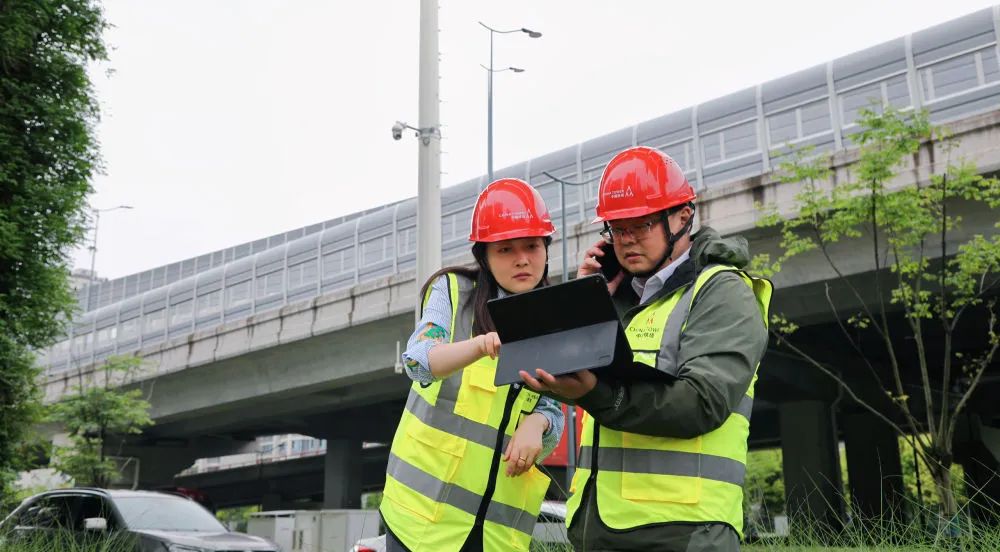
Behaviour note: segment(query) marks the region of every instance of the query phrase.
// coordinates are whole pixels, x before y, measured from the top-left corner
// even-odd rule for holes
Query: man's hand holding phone
[[[614,294],[618,286],[624,278],[625,274],[615,254],[612,244],[608,244],[602,239],[597,242],[586,251],[577,274],[577,278],[599,273],[602,273],[608,281],[608,287],[609,293]]]

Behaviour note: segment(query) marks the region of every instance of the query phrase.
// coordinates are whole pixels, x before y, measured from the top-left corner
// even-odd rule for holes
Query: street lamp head
[[[515,67],[509,67],[508,69],[514,72],[515,73],[521,73],[525,71],[524,69]]]
[[[534,38],[540,38],[542,35],[542,33],[525,28],[522,28],[521,31],[527,34],[529,37]]]
[[[103,208],[92,208],[92,211],[96,213],[101,213],[113,211],[123,209],[128,209],[130,210],[135,208],[129,205],[120,205],[115,207]]]

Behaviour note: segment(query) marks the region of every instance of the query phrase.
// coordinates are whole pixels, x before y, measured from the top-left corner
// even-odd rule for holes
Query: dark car
[[[279,552],[279,547],[267,539],[229,531],[209,512],[189,498],[158,492],[90,489],[64,489],[44,492],[27,499],[3,521],[0,531],[10,541],[51,539],[57,530],[65,538],[65,531],[80,539],[93,539],[105,534],[132,541],[134,552],[219,552],[226,551],[255,552]]]

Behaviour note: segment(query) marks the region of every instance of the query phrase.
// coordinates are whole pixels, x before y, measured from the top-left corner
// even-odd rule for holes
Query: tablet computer
[[[598,370],[619,369],[623,372],[632,372],[632,354],[603,276],[597,274],[489,301],[487,306],[502,344],[500,350],[494,384],[498,386],[522,381],[518,372],[523,369],[533,376],[535,368],[541,368],[554,375],[561,375],[585,369]]]

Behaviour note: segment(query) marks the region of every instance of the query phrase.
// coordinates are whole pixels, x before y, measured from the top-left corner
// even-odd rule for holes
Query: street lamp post
[[[490,60],[489,67],[484,67],[488,73],[488,128],[487,133],[488,149],[487,153],[488,157],[488,177],[490,182],[494,180],[493,165],[493,73],[510,70],[516,73],[523,72],[523,69],[511,67],[499,70],[494,70],[493,61],[493,42],[494,34],[507,34],[521,32],[526,34],[531,38],[538,38],[543,35],[539,32],[533,31],[526,28],[507,30],[498,30],[490,27],[482,22],[478,23],[490,32]]]
[[[392,127],[393,140],[400,140],[405,130],[414,130],[419,140],[418,148],[417,231],[416,282],[418,287],[435,271],[441,266],[440,143],[439,102],[438,0],[420,0],[419,81],[418,101],[419,119],[417,128],[398,120]],[[414,315],[419,319],[419,304]]]
[[[566,282],[569,278],[567,258],[567,239],[569,235],[566,220],[566,199],[565,186],[584,186],[588,182],[571,182],[557,177],[544,170],[542,174],[560,184],[560,221],[562,265],[562,281]],[[576,428],[576,406],[569,406],[567,414],[567,423],[568,427],[567,438],[567,448],[566,489],[571,486],[576,464],[577,443]]]
[[[440,268],[442,240],[441,234],[440,163],[439,83],[438,0],[420,0],[420,11],[418,124],[422,130],[418,147],[418,186],[416,284],[418,288],[432,273]]]
[[[133,207],[128,205],[119,205],[119,206],[103,209],[92,209],[94,220],[92,243],[90,247],[91,255],[90,270],[88,280],[88,286],[86,304],[86,310],[90,311],[92,300],[93,290],[93,286],[95,282],[95,275],[98,231],[100,216],[101,212],[110,212],[122,209],[133,209]]]

